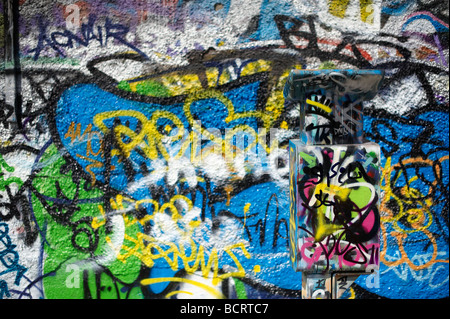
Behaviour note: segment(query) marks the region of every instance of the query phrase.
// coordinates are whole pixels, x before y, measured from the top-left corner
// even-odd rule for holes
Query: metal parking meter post
[[[380,219],[379,214],[381,170],[380,165],[380,148],[378,144],[365,141],[363,133],[363,102],[372,99],[377,93],[384,75],[382,71],[374,70],[292,70],[284,87],[284,99],[296,102],[300,110],[300,134],[298,139],[290,140],[289,146],[290,160],[290,221],[289,225],[290,259],[293,270],[302,272],[302,298],[337,298],[362,274],[373,274],[379,270],[379,241]]]

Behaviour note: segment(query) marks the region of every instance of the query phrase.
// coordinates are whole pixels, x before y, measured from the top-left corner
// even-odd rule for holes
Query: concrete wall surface
[[[205,298],[256,299],[301,298],[302,275],[289,265],[289,163],[288,142],[299,135],[299,109],[283,97],[283,87],[291,69],[380,69],[386,73],[377,96],[364,104],[364,138],[380,145],[382,173],[380,211],[381,218],[378,274],[359,277],[340,297],[344,299],[440,299],[449,297],[449,92],[448,1],[408,0],[389,1],[373,0],[213,0],[125,0],[121,1],[79,0],[5,0],[0,3],[2,59],[0,125],[0,299],[106,299]],[[318,250],[309,257],[313,262],[328,258],[332,252]]]

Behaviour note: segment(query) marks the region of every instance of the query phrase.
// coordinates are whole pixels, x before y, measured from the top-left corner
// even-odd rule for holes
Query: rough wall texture
[[[5,1],[0,4],[2,23],[2,54],[0,134],[0,298],[300,298],[302,276],[289,266],[288,233],[289,226],[288,163],[288,140],[298,136],[298,109],[283,99],[282,90],[289,71],[294,68],[373,68],[385,70],[386,77],[379,95],[365,106],[364,132],[367,139],[381,144],[383,169],[381,215],[381,243],[379,285],[370,284],[361,276],[341,298],[444,298],[449,296],[448,197],[449,188],[448,5],[446,1],[409,0],[391,1],[364,0],[300,1],[276,0],[193,0],[55,1]]]

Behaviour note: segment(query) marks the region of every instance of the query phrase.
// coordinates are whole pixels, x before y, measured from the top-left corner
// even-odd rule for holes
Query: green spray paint
[[[35,191],[32,196],[33,211],[41,233],[44,253],[43,268],[43,282],[45,298],[49,299],[116,298],[143,298],[139,288],[131,289],[139,274],[141,266],[140,260],[136,256],[131,256],[124,260],[117,259],[114,250],[107,242],[107,238],[128,235],[134,239],[140,230],[137,223],[130,226],[125,226],[122,231],[114,228],[108,232],[104,225],[100,226],[93,224],[95,218],[100,221],[103,217],[99,208],[102,203],[103,192],[97,188],[88,189],[87,181],[80,177],[68,168],[67,164],[53,144],[43,155],[39,162],[44,166],[37,174],[33,181],[32,185]]]

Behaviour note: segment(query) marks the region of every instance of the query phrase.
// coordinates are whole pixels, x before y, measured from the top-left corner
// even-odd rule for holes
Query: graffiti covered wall
[[[290,69],[340,68],[385,70],[385,78],[377,97],[364,105],[364,137],[381,145],[380,268],[376,284],[362,276],[345,291],[341,298],[402,298],[431,299],[448,297],[449,277],[448,217],[449,157],[448,3],[439,1],[413,0],[389,1],[365,0],[299,1],[277,0],[158,1],[154,0],[100,1],[96,0],[22,1],[5,0],[0,4],[2,23],[2,55],[0,131],[0,299],[107,298],[300,298],[302,276],[289,265],[289,139],[298,138],[299,112],[296,105],[284,100],[282,91]],[[329,258],[332,252],[323,251],[313,258]]]

